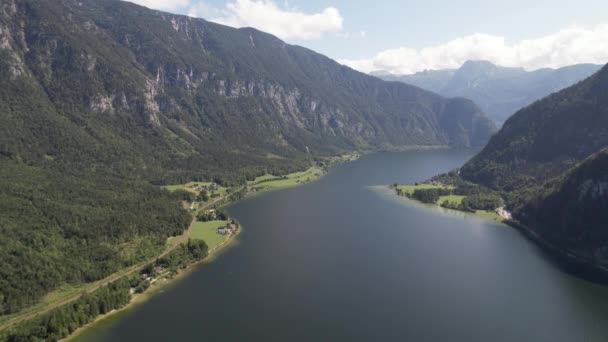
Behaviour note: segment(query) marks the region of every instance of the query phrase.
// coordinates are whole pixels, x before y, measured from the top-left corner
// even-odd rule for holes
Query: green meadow
[[[260,190],[266,190],[284,188],[306,183],[320,178],[324,172],[321,168],[314,166],[305,171],[301,172],[292,173],[282,177],[271,175],[265,175],[258,177],[253,181],[248,182],[248,186],[257,188]]]

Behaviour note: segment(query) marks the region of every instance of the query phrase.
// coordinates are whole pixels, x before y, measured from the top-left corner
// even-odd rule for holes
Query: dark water
[[[232,206],[229,211],[246,226],[237,244],[169,289],[110,324],[101,324],[82,338],[108,341],[455,341],[608,341],[608,289],[570,276],[553,265],[529,242],[511,228],[474,217],[420,206],[394,196],[388,191],[368,187],[396,182],[413,182],[460,165],[471,156],[470,152],[425,151],[375,154],[337,168],[322,180],[305,186],[263,194]]]

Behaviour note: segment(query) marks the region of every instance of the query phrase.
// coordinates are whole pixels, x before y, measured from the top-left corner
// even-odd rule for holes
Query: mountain
[[[302,156],[307,151],[317,154],[328,154],[351,149],[409,145],[483,146],[495,129],[474,104],[464,99],[447,99],[415,87],[382,81],[340,65],[326,57],[301,47],[288,45],[275,37],[253,29],[235,29],[197,19],[154,11],[129,3],[112,0],[77,0],[43,1],[12,0],[4,2],[2,22],[3,82],[3,102],[13,101],[20,107],[9,108],[15,114],[2,116],[2,126],[15,127],[0,138],[1,153],[8,156],[40,160],[49,155],[56,159],[71,158],[68,154],[94,155],[91,159],[103,159],[103,165],[121,165],[126,170],[167,178],[164,171],[183,172],[193,169],[208,169],[210,164],[218,165],[215,174],[223,174],[234,165],[281,164],[280,159],[267,156],[289,157]],[[41,123],[41,114],[26,119],[22,113],[32,113],[32,105],[45,109],[45,134],[40,134],[31,122]],[[85,143],[66,139],[78,135]],[[104,153],[109,145],[115,150],[110,156]],[[18,143],[27,133],[27,146]]]
[[[601,71],[576,85],[551,95],[516,113],[510,118],[482,151],[463,167],[461,173],[467,179],[484,184],[494,189],[510,191],[531,186],[560,175],[595,152],[608,145],[608,68],[604,67]]]
[[[467,61],[458,69],[449,69],[421,72],[411,75],[384,75],[378,76],[384,79],[412,84],[448,97],[464,97],[472,100],[480,106],[496,123],[501,124],[513,113],[552,93],[581,81],[600,69],[601,65],[583,64],[569,66],[557,69],[541,69],[533,71],[526,71],[522,68],[511,68],[497,66],[487,61]]]
[[[273,36],[253,29],[236,29],[185,16],[173,15],[115,0],[5,0],[0,3],[0,207],[0,314],[13,313],[38,302],[46,293],[62,285],[94,281],[156,254],[163,249],[167,238],[184,230],[191,218],[178,202],[189,195],[162,191],[157,185],[195,180],[213,180],[231,187],[268,172],[280,174],[310,166],[312,159],[354,150],[416,145],[483,146],[496,128],[473,102],[463,99],[448,99],[413,86],[381,80],[352,70],[306,48],[289,45]]]
[[[443,88],[452,78],[457,71],[456,69],[443,69],[439,70],[427,70],[409,75],[396,75],[385,72],[372,72],[371,75],[389,81],[395,81],[413,85],[437,93],[439,93]]]
[[[565,248],[575,250],[581,255],[596,262],[606,263],[608,259],[606,252],[606,246],[608,246],[608,230],[606,226],[608,219],[608,166],[608,149],[604,149],[594,154],[568,173],[537,198],[527,204],[521,211],[522,218],[537,230],[545,238]]]
[[[504,195],[516,219],[534,231],[542,238],[560,247],[584,256],[592,255],[603,263],[608,263],[608,235],[605,210],[608,199],[607,165],[608,157],[608,65],[584,81],[541,100],[513,115],[480,153],[462,167],[460,174],[463,179],[486,186]]]

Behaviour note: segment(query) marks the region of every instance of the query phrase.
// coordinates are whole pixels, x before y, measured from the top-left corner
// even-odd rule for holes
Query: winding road
[[[0,331],[8,328],[18,323],[29,320],[46,313],[54,309],[68,304],[78,299],[84,294],[94,292],[100,288],[116,281],[124,277],[140,271],[150,264],[154,263],[158,259],[167,255],[177,248],[181,244],[187,241],[191,235],[193,227],[196,221],[196,217],[194,217],[186,231],[181,235],[173,240],[173,244],[160,254],[143,262],[133,266],[125,270],[116,273],[83,289],[80,293],[74,295],[66,299],[50,304],[39,309],[24,313],[8,320],[0,324]],[[223,196],[219,197],[208,203],[204,206],[199,208],[199,210],[204,210],[209,208],[233,194],[242,190],[244,188],[239,188],[238,190],[228,193]]]

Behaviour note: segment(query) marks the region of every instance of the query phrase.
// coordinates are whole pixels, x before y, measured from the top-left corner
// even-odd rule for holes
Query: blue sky
[[[356,33],[360,31],[367,32],[365,43],[355,40],[348,42],[338,39],[326,39],[301,43],[337,58],[359,58],[369,56],[379,51],[402,46],[414,48],[422,48],[443,43],[456,38],[475,33],[483,33],[504,36],[508,39],[518,40],[551,34],[574,24],[593,26],[608,22],[608,1],[567,1],[561,0],[543,1],[533,0],[487,1],[471,0],[449,1],[445,0],[401,1],[395,0],[373,1],[353,1],[339,0],[335,1],[314,0],[295,2],[290,0],[289,5],[295,5],[310,13],[315,13],[328,6],[336,7],[344,18],[344,31]]]
[[[451,1],[443,0],[409,1],[386,0],[380,1],[314,0],[305,1],[261,0],[132,0],[148,7],[195,16],[237,27],[252,26],[274,34],[290,43],[302,45],[363,71],[382,70],[395,73],[409,73],[427,69],[456,67],[467,59],[488,59],[498,64],[536,69],[542,67],[556,67],[583,62],[608,63],[608,1],[590,0],[571,1],[555,0],[532,1],[516,0],[495,2],[472,0]]]

